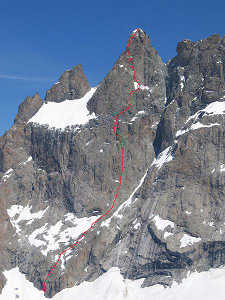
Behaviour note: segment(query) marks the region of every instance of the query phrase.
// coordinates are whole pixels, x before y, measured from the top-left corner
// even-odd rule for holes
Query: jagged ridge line
[[[117,126],[117,118],[124,112],[129,109],[132,104],[132,93],[137,92],[135,91],[140,90],[140,86],[140,85],[135,76],[135,71],[133,67],[132,58],[131,60],[130,54],[128,49],[133,38],[136,34],[138,31],[138,29],[137,29],[131,38],[128,44],[127,49],[128,54],[131,64],[132,69],[134,73],[134,78],[136,81],[139,87],[139,88],[138,88],[130,93],[131,101],[128,107],[124,110],[119,113],[120,114],[116,116],[116,124],[114,127],[114,135],[119,137],[121,141],[122,162],[122,168],[120,176],[120,183],[117,189],[117,192],[113,203],[110,209],[103,215],[91,224],[90,228],[83,232],[82,236],[75,242],[76,243],[64,251],[60,254],[58,259],[51,271],[48,274],[44,282],[44,293],[45,291],[45,285],[47,280],[49,276],[52,272],[58,263],[60,259],[62,254],[63,254],[75,246],[84,236],[86,232],[90,230],[95,223],[96,223],[109,213],[112,209],[113,208],[118,195],[119,190],[121,185],[121,181],[123,172],[123,155],[122,140],[122,136],[116,134],[115,130]]]

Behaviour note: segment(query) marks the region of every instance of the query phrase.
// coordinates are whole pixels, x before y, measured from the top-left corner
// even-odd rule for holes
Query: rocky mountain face
[[[115,134],[123,136],[123,170],[122,183],[113,209],[87,232],[78,244],[62,255],[60,260],[46,281],[45,296],[50,298],[60,291],[85,281],[92,281],[113,267],[118,267],[124,278],[135,279],[144,278],[143,287],[159,284],[170,286],[173,280],[180,282],[190,270],[205,271],[212,267],[219,267],[225,264],[225,127],[224,119],[225,109],[225,39],[216,34],[198,42],[184,40],[178,44],[176,57],[164,64],[144,31],[139,29],[129,46],[129,50],[140,89],[133,94],[133,102],[130,108],[119,116]],[[2,225],[0,229],[0,291],[7,282],[2,272],[17,267],[35,287],[43,291],[45,279],[54,266],[61,252],[72,246],[90,225],[112,207],[119,185],[122,159],[120,140],[114,136],[115,117],[130,104],[130,92],[137,88],[127,51],[126,49],[120,56],[108,74],[100,83],[87,103],[88,112],[94,117],[84,124],[78,124],[74,117],[74,125],[63,129],[31,121],[33,116],[41,113],[49,105],[63,105],[68,102],[81,103],[91,90],[81,65],[63,73],[58,82],[47,91],[44,105],[38,94],[26,98],[20,106],[13,126],[0,139],[0,217]]]
[[[66,70],[59,79],[59,82],[56,83],[47,91],[45,99],[46,102],[54,102],[59,103],[65,100],[70,100],[80,98],[84,96],[90,89],[90,87],[87,79],[83,72],[83,70],[82,65],[78,65],[76,66],[70,70]]]

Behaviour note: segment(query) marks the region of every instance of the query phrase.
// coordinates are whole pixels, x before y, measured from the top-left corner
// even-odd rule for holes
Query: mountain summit
[[[61,102],[65,100],[69,100],[82,98],[90,89],[90,87],[87,79],[83,71],[82,65],[79,64],[71,69],[72,70],[67,70],[63,73],[59,79],[59,82],[56,83],[47,91],[45,99],[46,102],[57,102],[57,103]]]
[[[129,51],[140,89],[134,93],[131,107],[119,116],[115,134],[123,136],[123,170],[122,183],[113,209],[87,232],[77,245],[63,254],[46,282],[46,290],[43,294],[45,279],[56,263],[61,253],[73,245],[91,225],[112,206],[119,186],[122,161],[120,142],[114,134],[115,117],[130,104],[130,92],[138,88],[126,48],[112,68],[97,87],[91,89],[80,65],[64,72],[60,78],[47,92],[44,104],[38,94],[26,98],[20,106],[13,126],[0,139],[0,205],[1,209],[0,250],[0,298],[10,295],[17,298],[31,291],[26,300],[32,295],[39,295],[37,299],[79,299],[99,298],[106,299],[166,299],[173,294],[174,299],[194,299],[197,287],[200,295],[197,300],[213,296],[217,300],[224,299],[225,257],[225,206],[224,202],[225,188],[225,126],[224,122],[225,106],[225,39],[216,34],[198,42],[184,40],[178,43],[176,56],[164,65],[144,30],[139,29],[129,46]],[[205,281],[202,290],[198,283]]]

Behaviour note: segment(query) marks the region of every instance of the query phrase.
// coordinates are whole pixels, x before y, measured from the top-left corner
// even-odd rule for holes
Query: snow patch
[[[54,251],[60,248],[61,243],[65,246],[67,246],[72,238],[74,243],[78,237],[78,236],[90,228],[92,224],[97,220],[99,216],[86,217],[80,218],[75,217],[72,213],[68,213],[65,217],[65,222],[59,221],[54,225],[51,226],[47,223],[43,226],[32,233],[28,238],[31,245],[33,245],[37,247],[41,247],[40,251],[41,251],[43,255],[47,255],[49,251]],[[67,228],[63,230],[61,229],[64,224]],[[68,222],[68,224],[65,223]],[[72,227],[71,225],[72,222]]]
[[[87,142],[85,146],[88,146],[92,141],[92,140],[88,142]]]
[[[220,172],[225,172],[225,165],[223,164],[221,164],[220,167]]]
[[[192,212],[186,211],[184,212],[189,215],[193,213]]]
[[[64,222],[60,220],[54,225],[50,226],[49,223],[46,223],[42,226],[34,230],[31,234],[27,235],[23,232],[24,230],[24,226],[20,225],[20,221],[26,221],[26,225],[30,225],[37,219],[41,219],[47,211],[48,207],[44,210],[34,213],[30,212],[31,208],[29,204],[25,207],[18,205],[14,205],[9,209],[7,211],[11,222],[17,233],[20,235],[23,233],[23,238],[26,237],[30,244],[40,248],[41,253],[46,256],[49,251],[54,251],[59,249],[61,244],[67,246],[71,239],[76,242],[76,238],[85,231],[89,229],[92,224],[98,219],[98,216],[79,218],[75,217],[72,213],[68,213],[65,217]],[[66,255],[70,254],[68,252]]]
[[[28,156],[30,157],[27,159],[28,160],[23,163],[25,165],[32,160],[32,156]]]
[[[225,165],[223,164],[222,164],[216,168],[214,168],[211,172],[212,175],[215,171],[224,172],[225,172]]]
[[[13,170],[11,167],[5,174],[6,175],[10,174]]]
[[[3,176],[2,177],[2,178],[4,182],[12,175],[13,169],[11,168],[6,172],[5,172]]]
[[[139,222],[134,225],[134,229],[138,229],[139,228],[141,224]]]
[[[161,152],[157,158],[155,158],[151,166],[157,165],[155,166],[160,169],[164,163],[166,163],[172,160],[173,160],[173,156],[171,155],[170,150],[173,148],[171,146],[167,147],[163,152]]]
[[[157,215],[153,217],[153,214],[150,218],[153,220],[158,230],[162,230],[163,231],[167,226],[171,226],[169,227],[174,228],[174,223],[171,221],[163,219],[158,215]]]
[[[186,122],[187,123],[192,119],[197,119],[199,115],[203,112],[205,112],[206,115],[221,115],[225,114],[225,102],[222,102],[216,101],[206,106],[206,108],[197,112],[193,115],[188,118]]]
[[[143,90],[149,90],[150,92],[150,88],[148,86],[140,85],[140,89]]]
[[[20,205],[12,205],[10,209],[7,209],[7,212],[10,218],[11,223],[14,228],[15,228],[17,233],[20,234],[21,230],[19,223],[22,221],[27,221],[27,225],[31,225],[35,219],[41,219],[45,213],[47,211],[48,207],[44,210],[40,210],[39,212],[35,213],[31,213],[30,211],[32,207],[29,206],[29,203],[28,205],[24,207]]]
[[[184,134],[189,131],[198,129],[203,128],[209,128],[215,126],[219,126],[221,125],[217,123],[206,125],[205,125],[199,122],[198,122],[194,124],[188,129],[182,130],[177,131],[176,136],[177,137],[178,137]]]
[[[134,86],[135,90],[140,90],[140,85],[136,82],[134,82]]]
[[[181,244],[180,248],[187,247],[185,246],[192,245],[194,243],[202,241],[201,240],[201,238],[198,238],[190,236],[186,234],[184,234],[182,238],[180,240]]]
[[[170,236],[173,235],[171,232],[167,232],[167,230],[164,234],[164,239],[168,239],[166,238]]]
[[[184,76],[180,76],[180,84],[179,84],[181,88],[181,92],[182,91],[184,86],[185,78]]]
[[[137,119],[138,119],[140,115],[145,114],[145,111],[140,111],[138,112],[137,112],[135,116],[132,118],[131,122],[133,122]]]
[[[132,31],[132,35],[133,34],[139,29],[135,29]]]

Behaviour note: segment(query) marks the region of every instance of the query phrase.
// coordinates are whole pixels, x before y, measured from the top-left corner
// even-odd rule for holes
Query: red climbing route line
[[[119,190],[121,185],[121,181],[123,172],[123,155],[122,140],[122,136],[116,134],[117,120],[120,115],[124,112],[129,109],[132,104],[132,93],[133,93],[140,89],[140,85],[137,80],[135,76],[135,69],[134,71],[132,60],[128,49],[133,38],[136,34],[138,32],[138,28],[132,36],[128,44],[127,49],[127,50],[131,64],[132,69],[134,73],[134,78],[136,81],[139,87],[139,88],[138,88],[130,93],[131,101],[128,107],[124,110],[119,113],[120,114],[116,116],[116,124],[114,127],[114,132],[115,136],[119,137],[121,142],[122,160],[122,167],[120,177],[120,183],[117,189],[117,192],[113,203],[111,207],[107,212],[107,213],[103,215],[94,222],[92,224],[89,229],[86,230],[82,235],[75,243],[75,244],[70,247],[64,251],[60,254],[58,259],[51,271],[48,274],[44,282],[44,291],[45,293],[45,288],[46,282],[49,276],[52,272],[58,263],[62,255],[66,252],[72,248],[84,237],[85,233],[91,229],[95,223],[96,223],[109,213],[113,208],[118,195]]]

